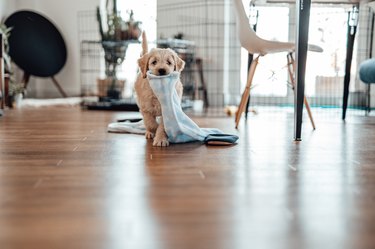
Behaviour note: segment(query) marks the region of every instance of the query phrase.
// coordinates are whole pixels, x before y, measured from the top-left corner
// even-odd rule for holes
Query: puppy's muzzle
[[[166,70],[162,68],[160,69],[158,69],[158,74],[161,75],[165,75],[166,74]]]

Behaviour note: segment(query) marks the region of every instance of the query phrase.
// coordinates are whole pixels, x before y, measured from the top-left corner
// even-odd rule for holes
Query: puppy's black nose
[[[166,74],[166,70],[164,69],[158,69],[159,76],[160,75],[165,75]]]

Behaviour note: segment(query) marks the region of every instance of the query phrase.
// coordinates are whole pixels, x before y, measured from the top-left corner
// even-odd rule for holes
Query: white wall
[[[80,60],[78,32],[78,22],[77,17],[79,11],[91,10],[95,10],[96,6],[100,4],[100,0],[23,0],[0,0],[0,14],[2,17],[8,15],[16,10],[26,9],[35,11],[42,14],[54,23],[61,33],[66,43],[67,49],[67,61],[64,67],[55,77],[69,96],[76,96],[80,94]],[[47,98],[52,97],[61,97],[61,96],[50,79],[46,78],[31,77],[28,89],[28,96],[31,97]],[[19,80],[20,76],[17,77]]]
[[[3,19],[14,11],[15,7],[15,1],[0,0],[0,21],[3,21]]]

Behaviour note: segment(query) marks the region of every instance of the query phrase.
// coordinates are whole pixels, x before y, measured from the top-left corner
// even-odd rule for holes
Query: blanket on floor
[[[223,134],[223,132],[218,129],[212,128],[201,128],[182,111],[180,99],[178,95],[175,87],[180,75],[178,72],[172,72],[171,74],[163,76],[157,76],[148,72],[147,75],[151,88],[161,104],[164,127],[168,137],[168,140],[172,143],[182,143],[194,141],[203,141],[210,134]]]
[[[196,141],[209,142],[209,140],[213,140],[218,141],[223,140],[223,142],[234,143],[237,141],[238,137],[235,135],[226,135],[221,130],[214,128],[201,128],[183,112],[180,99],[178,95],[175,87],[180,75],[178,72],[174,72],[168,75],[162,76],[157,76],[148,72],[147,75],[151,88],[161,104],[162,110],[162,115],[165,131],[168,137],[169,142],[174,143],[183,143]],[[143,122],[141,121],[137,123],[113,123],[108,125],[108,131],[113,132],[125,132],[141,134],[145,134],[145,128]]]

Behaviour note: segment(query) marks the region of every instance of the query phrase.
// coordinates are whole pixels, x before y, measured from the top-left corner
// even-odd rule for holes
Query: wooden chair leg
[[[5,108],[5,85],[4,80],[5,82],[4,75],[4,62],[3,55],[4,51],[3,36],[1,32],[0,37],[0,99],[0,116],[2,115],[1,110]]]
[[[295,80],[294,76],[295,68],[295,62],[293,57],[291,53],[290,53],[287,55],[288,67],[289,78],[290,77],[293,89],[294,91],[295,87]],[[313,128],[315,131],[316,127],[315,124],[310,107],[310,106],[306,97],[305,95],[304,99],[304,103],[310,120]]]
[[[5,90],[5,82],[3,66],[3,61],[2,54],[0,54],[0,99],[0,109],[4,109],[5,107],[5,95],[6,97]],[[0,46],[2,46],[2,39],[0,42],[1,43]],[[0,53],[2,53],[2,48],[0,48],[1,49]],[[2,36],[0,36],[1,40],[2,38]],[[1,117],[1,112],[0,115]]]
[[[310,107],[310,106],[306,97],[305,95],[304,100],[304,102],[306,109],[308,113],[309,118],[311,122],[313,129],[315,130],[316,128],[312,114]]]
[[[248,74],[248,78],[246,86],[244,91],[242,95],[241,101],[238,108],[235,119],[235,127],[237,130],[242,114],[246,107],[247,102],[250,95],[250,91],[251,85],[256,68],[258,63],[259,57],[259,56],[254,60],[252,61]]]
[[[24,86],[24,90],[23,94],[26,95],[27,93],[27,89],[30,78],[30,74],[29,74],[25,72],[23,73],[23,77],[21,82]]]
[[[51,78],[53,82],[59,91],[61,95],[65,98],[69,97],[67,95],[58,82],[52,75]]]

